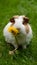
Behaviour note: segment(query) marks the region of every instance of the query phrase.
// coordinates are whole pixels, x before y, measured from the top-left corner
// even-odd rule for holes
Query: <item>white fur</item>
[[[18,46],[18,44],[20,44],[24,47],[28,44],[29,44],[32,38],[32,30],[30,25],[28,24],[27,24],[29,28],[29,32],[27,34],[26,31],[26,27],[22,24],[23,20],[22,16],[19,16],[19,17],[15,19],[15,24],[13,26],[16,28],[20,28],[20,34],[16,35],[16,39],[15,36],[12,34],[14,33],[8,32],[8,28],[13,24],[10,22],[6,25],[3,31],[3,36],[4,34],[5,40],[8,44],[9,43],[13,44],[15,47],[16,49]],[[17,37],[17,42],[16,40]],[[26,43],[27,43],[27,44],[26,45]]]

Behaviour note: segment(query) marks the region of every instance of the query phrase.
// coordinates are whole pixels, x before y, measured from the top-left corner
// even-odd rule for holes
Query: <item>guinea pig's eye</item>
[[[15,23],[14,17],[10,19],[10,22]]]
[[[25,24],[25,18],[23,18],[23,24]]]
[[[29,18],[28,17],[24,17],[23,20],[23,24],[25,24],[29,23]]]

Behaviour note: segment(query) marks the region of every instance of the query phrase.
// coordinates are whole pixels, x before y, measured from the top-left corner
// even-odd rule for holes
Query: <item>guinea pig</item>
[[[3,31],[3,34],[5,38],[5,40],[7,43],[11,43],[15,48],[14,50],[16,50],[18,47],[18,45],[23,45],[21,46],[25,49],[27,45],[29,45],[33,35],[32,33],[32,29],[29,23],[29,18],[23,15],[20,16],[16,15],[17,16],[13,16],[5,27]],[[10,32],[12,31],[8,31],[8,28],[11,27],[12,27],[12,26],[18,30],[20,32],[16,34],[15,33],[14,35],[15,31]]]

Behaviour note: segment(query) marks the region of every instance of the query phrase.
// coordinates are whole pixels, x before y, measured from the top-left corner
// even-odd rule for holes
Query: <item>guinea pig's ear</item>
[[[10,22],[15,23],[14,17],[10,19]]]
[[[12,17],[16,18],[15,19],[19,17],[19,15],[16,15]]]
[[[29,23],[29,18],[28,17],[24,17],[24,19],[23,17],[24,23]]]

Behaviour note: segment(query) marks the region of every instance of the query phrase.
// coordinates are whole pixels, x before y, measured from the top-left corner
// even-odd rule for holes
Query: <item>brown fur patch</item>
[[[26,29],[26,33],[29,33],[29,27],[26,23],[25,25]]]
[[[15,22],[14,17],[10,19],[10,23],[11,21],[14,25]]]
[[[24,16],[23,17],[23,22],[25,23],[29,23],[29,18]]]

